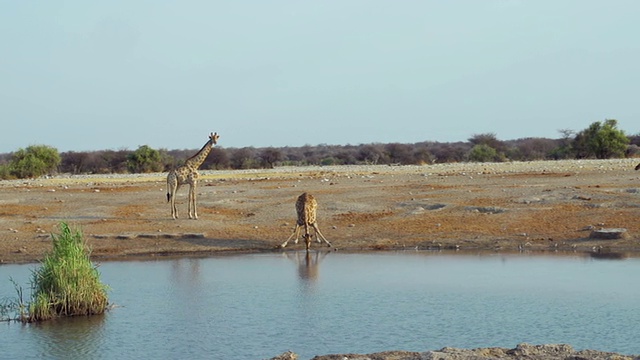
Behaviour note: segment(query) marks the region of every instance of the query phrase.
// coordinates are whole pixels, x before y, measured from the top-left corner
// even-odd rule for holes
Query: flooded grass
[[[21,321],[26,322],[34,322],[43,321],[63,316],[91,315],[104,313],[108,305],[107,286],[101,283],[98,270],[90,260],[90,252],[80,231],[71,229],[64,221],[60,226],[60,234],[52,234],[53,244],[53,250],[46,255],[40,267],[34,270],[32,274],[32,298],[26,314],[21,314]]]

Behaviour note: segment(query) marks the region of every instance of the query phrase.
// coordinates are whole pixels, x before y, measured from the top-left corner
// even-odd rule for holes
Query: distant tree
[[[429,145],[429,151],[432,153],[435,163],[452,163],[465,161],[467,155],[471,148],[470,144],[465,142],[449,143],[436,143],[438,142]]]
[[[12,153],[2,153],[4,154],[0,154],[0,164],[7,164],[10,162],[12,155]]]
[[[550,157],[554,149],[558,147],[558,140],[542,138],[523,138],[525,139],[520,139],[510,142],[506,142],[506,144],[512,144],[508,148],[506,156],[511,160],[520,161],[542,160]]]
[[[84,171],[91,174],[102,173],[111,173],[113,172],[109,167],[103,155],[104,151],[96,151],[88,153],[88,156],[84,163]]]
[[[594,157],[599,159],[603,159],[620,157],[624,157],[629,140],[622,130],[617,128],[617,120],[613,119],[606,119],[604,123],[597,121],[593,123],[587,128],[579,132],[576,136],[572,144],[574,150],[578,158],[587,157]]]
[[[434,158],[427,146],[414,146],[413,155],[413,160],[415,164],[431,164],[434,162]]]
[[[625,157],[632,158],[640,157],[640,146],[639,146],[635,144],[629,144],[625,152]]]
[[[325,166],[338,165],[339,163],[338,159],[335,158],[331,156],[330,156],[320,160],[320,165]]]
[[[413,156],[413,150],[411,146],[406,144],[396,143],[391,143],[384,147],[385,151],[390,163],[399,164],[414,164],[415,160]]]
[[[559,144],[553,149],[549,152],[548,158],[555,160],[566,159],[576,157],[576,151],[574,147],[572,138],[575,136],[575,131],[568,129],[561,129],[557,131],[563,136],[558,140]]]
[[[258,156],[260,163],[263,168],[273,168],[277,162],[282,160],[283,156],[281,150],[271,147],[260,150]]]
[[[142,145],[135,151],[127,155],[127,167],[130,173],[145,173],[162,171],[164,168],[161,155],[159,151],[150,147],[147,145]]]
[[[632,135],[628,136],[629,142],[627,149],[625,152],[625,156],[628,157],[640,157],[640,134],[635,134],[637,135]]]
[[[5,180],[11,179],[15,177],[11,174],[11,170],[8,164],[0,164],[0,179]]]
[[[498,162],[503,160],[500,154],[492,147],[486,144],[479,144],[473,146],[470,151],[468,155],[469,161],[476,162]]]
[[[126,173],[128,170],[128,155],[132,152],[128,150],[120,150],[116,151],[112,150],[106,150],[100,152],[96,154],[97,158],[95,160],[96,165],[104,166],[97,173]]]
[[[61,153],[61,158],[60,171],[66,173],[79,174],[88,172],[87,165],[90,155],[88,152],[78,152],[71,151],[67,152]]]
[[[18,178],[25,178],[36,177],[55,172],[61,161],[61,158],[56,148],[44,145],[33,145],[23,149],[19,149],[17,152],[13,153],[9,168],[12,175]]]
[[[354,150],[352,149],[343,149],[342,151],[338,151],[335,155],[335,157],[340,165],[349,165],[356,164],[356,155]]]
[[[376,164],[385,162],[385,155],[382,146],[378,145],[369,144],[367,145],[363,145],[359,147],[356,157],[357,161],[367,164]]]
[[[495,133],[484,133],[480,134],[475,134],[467,140],[473,145],[486,145],[494,149],[499,153],[504,153],[506,150],[506,146],[504,142],[498,139]]]
[[[257,163],[254,157],[255,149],[251,147],[245,147],[238,149],[234,149],[230,157],[231,167],[234,169],[246,169],[255,168]]]
[[[299,148],[300,153],[301,153],[304,160],[304,163],[309,164],[320,164],[322,157],[327,156],[325,150],[321,146],[317,146],[313,147],[309,145],[305,145]]]
[[[228,169],[230,166],[230,160],[228,155],[227,150],[221,147],[213,147],[209,155],[205,160],[201,166],[202,169]]]
[[[11,174],[10,163],[11,158],[12,154],[10,153],[6,153],[8,154],[0,154],[0,179],[11,179],[15,177]]]

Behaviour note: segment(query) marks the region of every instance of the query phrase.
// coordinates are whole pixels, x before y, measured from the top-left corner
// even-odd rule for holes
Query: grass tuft
[[[108,305],[107,291],[108,287],[100,282],[99,273],[97,269],[90,260],[90,252],[80,231],[71,229],[64,221],[60,226],[60,234],[52,234],[53,244],[53,250],[45,256],[40,268],[34,270],[32,274],[32,301],[28,307],[28,311],[20,317],[23,322],[38,322],[64,316],[93,315],[104,313]]]

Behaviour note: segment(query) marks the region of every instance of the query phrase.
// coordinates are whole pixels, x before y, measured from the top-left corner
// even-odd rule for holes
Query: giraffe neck
[[[204,161],[210,152],[213,146],[212,140],[209,140],[201,149],[200,151],[190,158],[185,161],[185,166],[191,169],[198,169]]]

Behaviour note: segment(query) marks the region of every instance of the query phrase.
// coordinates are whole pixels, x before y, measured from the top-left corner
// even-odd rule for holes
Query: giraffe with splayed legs
[[[285,247],[291,239],[295,236],[294,243],[297,245],[300,229],[304,225],[304,232],[303,237],[306,243],[306,250],[309,251],[311,242],[311,238],[312,236],[309,231],[309,227],[313,227],[318,242],[321,243],[321,238],[330,247],[333,245],[323,236],[318,227],[316,218],[317,202],[314,196],[305,192],[298,197],[296,202],[297,222],[294,230],[290,237],[286,241],[281,244],[281,248]]]
[[[216,133],[211,133],[207,142],[196,154],[185,161],[185,164],[169,172],[167,179],[167,200],[171,206],[171,212],[173,219],[179,218],[175,201],[175,197],[177,192],[181,185],[185,184],[189,184],[188,207],[189,219],[197,219],[196,198],[196,192],[197,182],[199,175],[197,171],[208,155],[213,147],[217,142],[220,136]]]

